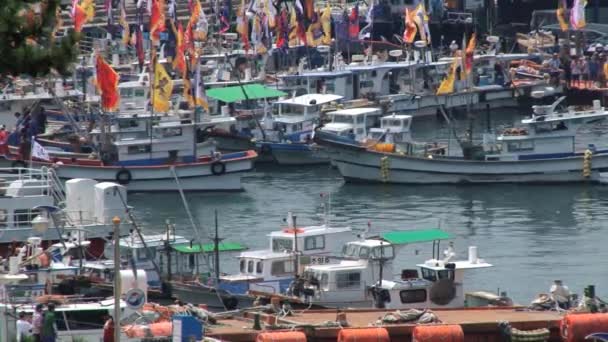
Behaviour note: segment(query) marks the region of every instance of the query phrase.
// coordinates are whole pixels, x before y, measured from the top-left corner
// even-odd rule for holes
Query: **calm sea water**
[[[244,179],[245,192],[234,193],[186,194],[190,207],[203,231],[213,231],[214,210],[218,210],[220,234],[229,241],[240,242],[253,249],[268,247],[267,233],[282,228],[283,220],[289,210],[297,215],[298,225],[322,223],[321,193],[331,194],[332,224],[362,230],[370,223],[372,233],[399,230],[439,227],[453,234],[458,257],[465,259],[468,245],[478,246],[480,257],[493,264],[493,268],[467,272],[465,287],[469,290],[505,291],[519,303],[527,303],[539,293],[547,292],[553,280],[561,279],[575,291],[581,293],[584,286],[594,283],[600,296],[608,294],[608,250],[606,237],[608,232],[608,186],[585,184],[557,185],[459,185],[403,186],[344,184],[338,172],[330,167],[291,167],[262,166]],[[178,234],[194,236],[178,193],[172,194],[132,194],[129,199],[139,222],[147,232],[162,231],[167,218],[177,224]],[[446,125],[432,117],[414,120],[414,136],[421,140],[436,140],[447,142],[449,134]],[[408,245],[398,256],[394,272],[430,258],[432,244]],[[600,148],[608,145],[604,132],[608,132],[607,126],[596,125],[581,130],[579,147],[594,143]],[[492,115],[491,125],[501,127],[510,125],[522,117],[506,112]],[[224,256],[222,262],[223,271],[236,271],[235,258]],[[476,123],[478,130],[487,126],[483,114]],[[465,120],[458,120],[459,127],[465,127]]]

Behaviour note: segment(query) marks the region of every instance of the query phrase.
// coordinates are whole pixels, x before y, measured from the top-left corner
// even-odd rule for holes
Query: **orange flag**
[[[92,21],[95,13],[95,3],[91,0],[83,0],[81,4],[78,4],[78,2],[74,2],[74,7],[72,11],[75,32],[81,32],[82,28],[85,23]]]
[[[186,72],[185,55],[184,32],[181,22],[178,22],[178,26],[176,34],[176,50],[175,57],[173,61],[173,68],[175,71],[179,71],[182,75]]]
[[[160,40],[160,32],[165,31],[165,11],[164,0],[152,0],[152,4],[150,22],[150,28],[151,38],[153,42],[158,43]]]
[[[119,76],[113,68],[104,60],[102,56],[97,55],[96,64],[96,78],[97,86],[101,94],[101,106],[104,111],[114,111],[118,108],[120,97],[119,98],[118,88]]]
[[[465,51],[465,64],[464,62],[466,74],[470,74],[472,70],[473,66],[474,58],[474,54],[476,46],[476,33],[473,33],[468,43],[467,47]]]
[[[406,7],[405,14],[405,29],[403,35],[403,41],[406,43],[413,43],[417,33],[417,27],[414,21],[414,16],[415,18],[416,13],[415,11],[411,11],[407,8]]]

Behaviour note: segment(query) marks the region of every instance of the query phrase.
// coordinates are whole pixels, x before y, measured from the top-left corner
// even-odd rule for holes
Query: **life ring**
[[[272,150],[272,147],[268,144],[262,144],[260,150],[262,154],[266,154],[267,155],[271,154]]]
[[[226,171],[226,169],[225,164],[219,161],[217,161],[211,164],[211,171],[213,175],[221,175],[225,173]]]
[[[132,176],[129,170],[123,168],[117,172],[115,179],[119,184],[124,185],[129,184],[132,179]]]
[[[13,161],[11,165],[12,169],[12,173],[17,173],[20,171],[17,169],[22,168],[26,168],[27,166],[25,162],[21,160],[15,160],[17,161]]]
[[[237,298],[233,296],[228,296],[230,297],[224,297],[222,298],[222,302],[227,311],[233,310],[237,308],[239,303]]]

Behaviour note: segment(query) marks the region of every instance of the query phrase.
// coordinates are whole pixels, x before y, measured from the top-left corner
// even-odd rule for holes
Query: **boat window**
[[[437,281],[437,279],[435,271],[425,268],[421,268],[422,274],[422,278],[429,281],[433,282]]]
[[[404,290],[400,291],[400,295],[401,303],[407,304],[410,303],[418,303],[425,302],[427,298],[427,291],[424,289],[417,289],[413,290]]]
[[[363,116],[357,116],[356,118],[356,122],[359,123],[364,123],[365,121],[365,117]]]
[[[153,248],[140,248],[136,250],[137,259],[139,260],[143,260],[154,259],[155,257],[156,250]]]
[[[349,115],[334,115],[333,118],[332,122],[337,123],[353,123],[353,117]]]
[[[440,280],[443,279],[448,279],[453,280],[454,278],[454,271],[450,269],[445,269],[447,270],[441,270],[437,272],[438,277]]]
[[[141,88],[138,88],[134,90],[134,96],[137,97],[144,97],[145,95],[145,89]]]
[[[14,226],[18,228],[19,227],[30,227],[31,225],[31,221],[37,216],[39,212],[37,210],[23,209],[17,209],[19,210],[14,210]]]
[[[326,289],[328,286],[328,274],[324,273],[323,273],[320,278],[320,285],[321,287]]]
[[[70,311],[56,312],[57,324],[58,330],[93,330],[102,329],[106,319],[106,317],[109,313],[108,310],[79,310],[77,311]]]
[[[358,254],[359,246],[355,244],[348,244],[344,246],[343,251],[343,255],[347,257],[357,256]]]
[[[122,98],[131,97],[132,97],[133,93],[133,89],[131,88],[121,88],[120,91],[120,95]]]
[[[277,252],[290,251],[292,250],[293,241],[292,239],[280,238],[276,238],[272,239],[272,248],[273,252]]]
[[[139,127],[138,121],[136,120],[119,120],[118,123],[119,128],[121,129],[134,128]]]
[[[291,260],[287,260],[285,261],[276,261],[272,263],[271,268],[271,275],[276,276],[282,276],[292,274],[294,271],[294,264]]]
[[[263,262],[261,261],[257,261],[256,266],[256,273],[258,274],[262,274],[263,272]]]
[[[375,258],[385,258],[392,259],[394,255],[393,252],[393,247],[394,246],[390,245],[383,246],[378,246],[373,248],[372,251],[372,257]]]
[[[338,289],[345,288],[356,288],[360,287],[361,279],[361,272],[344,272],[342,273],[336,273],[336,286]]]
[[[360,84],[360,88],[373,88],[374,82],[372,80],[368,80],[366,81],[361,81]]]
[[[534,149],[534,145],[533,141],[521,141],[519,142],[508,142],[507,145],[508,152],[518,152],[533,151]]]
[[[133,154],[150,153],[151,151],[151,145],[134,145],[132,146],[128,146],[127,154]]]
[[[160,136],[164,138],[170,137],[181,136],[182,134],[182,128],[172,127],[170,128],[162,128],[160,131]]]
[[[370,249],[367,247],[362,247],[360,248],[359,257],[363,259],[367,259],[368,258],[370,253]]]
[[[8,210],[4,209],[0,209],[0,227],[6,227],[6,224],[8,220]]]
[[[254,264],[253,260],[249,260],[248,262],[247,271],[249,273],[253,273],[254,268]]]
[[[241,259],[240,262],[240,271],[241,273],[245,273],[245,268],[246,270],[245,264],[246,266],[246,261],[243,259]]]
[[[325,249],[325,236],[321,235],[318,236],[314,236],[306,237],[304,243],[305,241],[305,250]]]
[[[371,75],[372,77],[376,77],[377,75],[377,71],[376,70],[372,70]]]

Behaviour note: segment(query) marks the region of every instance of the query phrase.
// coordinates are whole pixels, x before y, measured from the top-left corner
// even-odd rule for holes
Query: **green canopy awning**
[[[219,88],[212,88],[207,91],[207,96],[227,103],[237,102],[248,99],[250,100],[281,97],[287,95],[287,93],[281,91],[273,88],[266,87],[260,84],[248,84],[241,86],[235,86]],[[245,94],[243,93],[243,89],[245,90]]]
[[[203,244],[201,249],[201,244],[193,244],[192,246],[189,244],[173,245],[172,248],[176,251],[180,253],[206,253],[210,253],[214,252],[214,246],[213,242],[208,244]],[[238,243],[224,242],[219,244],[219,251],[222,252],[238,251],[245,250],[246,247]]]
[[[389,232],[382,234],[382,238],[393,244],[404,244],[425,242],[429,242],[439,240],[451,239],[453,237],[448,233],[439,229],[428,229],[426,230],[421,230],[399,231]]]

